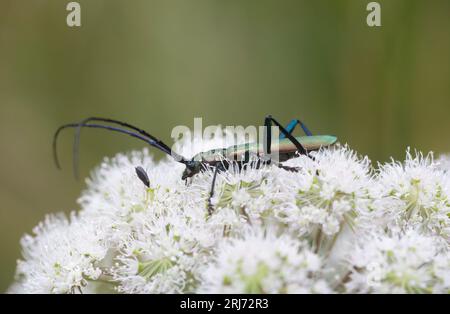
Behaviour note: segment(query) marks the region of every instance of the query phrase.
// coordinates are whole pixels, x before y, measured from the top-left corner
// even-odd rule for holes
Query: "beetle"
[[[56,166],[60,168],[57,152],[57,139],[61,131],[67,128],[76,128],[73,150],[74,154],[73,162],[75,177],[78,172],[78,151],[81,128],[90,128],[104,129],[128,135],[139,139],[171,156],[177,161],[185,165],[181,180],[186,180],[201,172],[214,168],[214,173],[208,203],[208,210],[211,215],[213,208],[211,202],[214,193],[214,189],[217,173],[228,169],[233,162],[241,169],[251,162],[251,154],[256,156],[255,168],[259,168],[262,165],[274,163],[280,168],[290,171],[295,171],[299,169],[282,165],[281,162],[288,160],[299,154],[311,157],[308,152],[333,145],[337,142],[337,137],[330,135],[313,135],[303,122],[294,118],[285,128],[269,114],[264,121],[265,130],[263,148],[256,143],[249,143],[201,152],[189,159],[176,153],[164,143],[144,130],[125,122],[113,119],[96,117],[87,118],[78,123],[71,123],[60,126],[56,131],[53,138],[53,153]],[[134,169],[138,177],[148,188],[150,184],[147,174],[143,168],[139,166]],[[271,132],[272,124],[279,128],[280,134],[278,144],[272,146],[272,136]],[[305,136],[294,137],[292,133],[298,124],[303,129]],[[272,151],[278,153],[278,162],[271,158]],[[101,124],[91,122],[103,122]],[[109,125],[104,123],[114,124]]]

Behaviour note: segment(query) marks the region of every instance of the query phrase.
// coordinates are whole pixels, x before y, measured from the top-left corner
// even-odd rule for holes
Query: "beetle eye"
[[[138,177],[143,183],[145,186],[150,187],[150,182],[146,171],[140,166],[139,166],[135,168],[136,173]]]

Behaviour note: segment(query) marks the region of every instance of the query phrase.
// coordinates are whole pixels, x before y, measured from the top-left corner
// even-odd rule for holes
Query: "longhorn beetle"
[[[255,165],[256,169],[265,164],[275,162],[271,157],[272,151],[278,152],[279,160],[276,165],[281,168],[290,171],[297,171],[297,168],[285,166],[279,163],[290,159],[299,154],[309,156],[308,151],[314,151],[334,144],[337,140],[336,136],[326,135],[314,136],[301,120],[293,119],[285,128],[270,115],[265,118],[265,133],[262,150],[257,143],[249,143],[201,152],[189,159],[176,153],[164,143],[144,130],[127,123],[112,119],[95,117],[85,119],[78,123],[71,123],[60,126],[55,133],[53,139],[53,153],[56,166],[60,168],[57,152],[57,139],[60,132],[67,128],[76,128],[73,150],[73,164],[75,176],[78,172],[78,151],[81,128],[93,128],[104,129],[128,135],[139,139],[171,156],[186,167],[182,175],[182,180],[186,180],[200,172],[202,172],[214,167],[214,173],[208,203],[208,210],[211,215],[213,211],[211,200],[214,194],[214,189],[217,173],[228,169],[232,161],[237,163],[240,169],[244,168],[250,161],[250,152],[256,152],[257,158]],[[134,169],[139,179],[149,188],[150,184],[147,174],[143,168],[139,166]],[[281,132],[278,145],[272,148],[272,135],[271,131],[272,123],[279,128]],[[294,137],[292,133],[298,124],[302,128],[306,136]],[[108,123],[113,125],[104,125]]]

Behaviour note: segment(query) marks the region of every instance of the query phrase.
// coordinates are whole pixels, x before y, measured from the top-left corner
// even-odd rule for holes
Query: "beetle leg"
[[[298,167],[294,167],[286,166],[281,164],[277,164],[278,167],[287,171],[294,172],[299,172],[300,170],[300,168]]]
[[[213,177],[211,187],[210,194],[208,200],[208,213],[210,216],[214,212],[214,208],[212,204],[212,198],[214,195],[214,191],[217,175],[219,170],[219,166],[217,165],[216,164]]]
[[[271,122],[272,117],[270,115],[265,118],[265,124],[264,122],[265,127],[264,142],[263,141],[264,149],[263,147],[264,155],[266,156],[270,156],[271,152],[271,140],[272,142],[271,132],[272,120]]]
[[[276,120],[271,116],[270,115],[265,118],[266,134],[270,135],[271,132],[269,131],[272,124],[272,122],[277,126],[278,126],[282,134],[290,140],[296,147],[299,153],[303,155],[307,155],[308,157],[308,154],[306,150],[297,139],[293,136]],[[271,142],[269,141],[269,137],[270,136],[266,136],[266,142],[267,140],[266,146],[268,148],[267,151],[270,155],[270,148]],[[271,136],[270,139],[271,141]]]
[[[304,123],[297,119],[293,119],[286,127],[286,131],[287,130],[289,134],[292,134],[294,130],[297,125],[300,125],[304,132],[307,136],[312,136],[312,133]],[[280,134],[280,139],[281,139],[285,138],[284,134]]]

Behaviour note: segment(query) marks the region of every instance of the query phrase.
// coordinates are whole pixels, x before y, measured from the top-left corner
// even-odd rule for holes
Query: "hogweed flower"
[[[108,248],[100,241],[102,231],[95,225],[73,214],[70,221],[62,215],[49,216],[33,230],[34,236],[26,235],[21,240],[23,260],[19,261],[17,267],[17,283],[14,287],[16,292],[31,293],[72,293],[81,291],[92,281],[98,280],[102,273],[99,267],[100,263],[105,257]]]
[[[350,253],[349,262],[352,265],[350,279],[346,284],[347,289],[351,292],[368,293],[450,293],[450,264],[448,247],[440,238],[421,234],[415,230],[406,231],[390,235],[386,234],[372,235],[359,240],[354,250]]]
[[[438,158],[437,162],[439,167],[440,168],[446,172],[450,172],[450,155],[442,155]]]
[[[361,158],[346,146],[337,146],[337,147],[319,151],[314,156],[314,160],[305,157],[301,157],[288,161],[288,165],[295,165],[301,169],[298,173],[284,174],[279,170],[277,180],[280,191],[284,194],[286,199],[292,198],[292,202],[287,202],[278,207],[277,215],[300,235],[308,237],[315,243],[317,251],[322,250],[330,250],[340,232],[347,228],[363,227],[362,223],[358,224],[360,216],[368,212],[371,202],[369,191],[371,183],[371,173],[370,160],[366,157]]]
[[[423,232],[428,232],[440,235],[448,239],[450,235],[450,191],[448,183],[449,173],[443,170],[439,167],[439,163],[435,162],[432,154],[424,155],[417,152],[414,158],[408,149],[404,163],[393,161],[381,166],[378,176],[377,185],[373,190],[376,198],[379,199],[379,209],[385,213],[385,217],[390,217],[393,223],[401,228],[406,228],[416,226],[423,229]]]
[[[241,239],[234,238],[227,241],[223,241],[217,248],[216,256],[204,271],[202,281],[198,292],[211,293],[328,293],[333,292],[324,278],[323,259],[311,250],[306,243],[285,236],[277,237],[272,234],[265,235],[259,234],[250,234]]]
[[[428,292],[439,293],[449,292],[449,219],[450,173],[442,161],[434,162],[430,156],[408,154],[403,163],[393,161],[374,169],[367,157],[361,157],[346,145],[316,151],[313,158],[298,156],[284,163],[299,170],[289,171],[270,165],[259,167],[254,162],[241,170],[235,165],[218,174],[213,201],[214,212],[208,212],[208,202],[213,172],[208,171],[197,174],[187,184],[180,178],[184,167],[168,157],[156,163],[146,150],[124,154],[105,160],[91,175],[79,200],[80,209],[68,219],[61,215],[48,216],[34,231],[34,235],[25,235],[21,242],[23,255],[17,266],[16,282],[10,287],[10,292],[38,293],[88,293],[103,292],[138,293],[289,293],[399,292],[404,293]],[[148,188],[137,178],[134,169],[140,165],[147,171],[150,183]],[[203,147],[215,147],[217,137],[202,143]],[[179,148],[185,153],[191,148]]]

